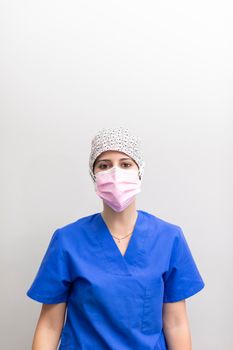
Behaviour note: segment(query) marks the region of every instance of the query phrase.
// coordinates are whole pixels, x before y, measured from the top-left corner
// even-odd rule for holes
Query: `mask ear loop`
[[[139,179],[141,182],[141,172],[139,168],[138,173]]]
[[[95,184],[96,179],[95,174],[92,172],[91,171],[89,168],[89,174],[90,174],[93,181]]]
[[[139,169],[139,177],[141,181],[142,179],[144,171],[145,163],[145,162],[144,160],[143,164]]]

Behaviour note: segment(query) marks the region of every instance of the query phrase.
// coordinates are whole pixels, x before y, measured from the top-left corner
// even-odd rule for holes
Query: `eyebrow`
[[[105,161],[112,161],[109,159],[99,159],[101,160],[97,160],[96,163],[97,165],[98,162]],[[131,158],[120,158],[122,159],[118,159],[121,160],[131,160]]]

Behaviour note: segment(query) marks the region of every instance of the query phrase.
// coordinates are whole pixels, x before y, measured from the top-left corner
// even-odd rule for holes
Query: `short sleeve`
[[[31,298],[39,302],[51,304],[54,303],[66,302],[68,298],[71,285],[71,275],[69,269],[68,262],[63,251],[61,236],[61,233],[58,228],[53,234],[51,238],[48,246],[33,282],[28,290],[27,289],[26,295]]]
[[[170,259],[170,265],[168,270],[164,274],[164,295],[163,302],[175,302],[189,297],[195,294],[204,288],[205,284],[199,271],[189,247],[185,237],[181,228],[179,226],[178,235],[175,239]]]

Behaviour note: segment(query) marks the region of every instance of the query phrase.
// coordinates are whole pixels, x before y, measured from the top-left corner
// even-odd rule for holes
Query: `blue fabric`
[[[59,350],[133,350],[167,350],[167,345],[162,326],[162,311],[163,303],[178,301],[189,297],[200,291],[205,286],[181,228],[143,210],[137,210],[138,214],[133,233],[128,244],[124,257],[115,242],[101,214],[97,213],[84,217],[55,230],[33,282],[26,295],[39,302],[49,304],[67,302],[67,314],[64,326],[62,330]]]

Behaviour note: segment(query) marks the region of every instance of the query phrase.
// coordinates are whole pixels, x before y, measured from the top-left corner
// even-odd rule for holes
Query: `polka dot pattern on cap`
[[[91,142],[91,150],[89,160],[89,173],[95,182],[95,176],[93,172],[93,166],[96,159],[102,152],[110,150],[118,151],[123,152],[133,159],[137,164],[139,168],[139,176],[141,180],[144,173],[145,162],[143,158],[143,154],[141,148],[141,138],[138,136],[131,133],[128,128],[120,127],[113,128],[102,128],[94,137]]]

